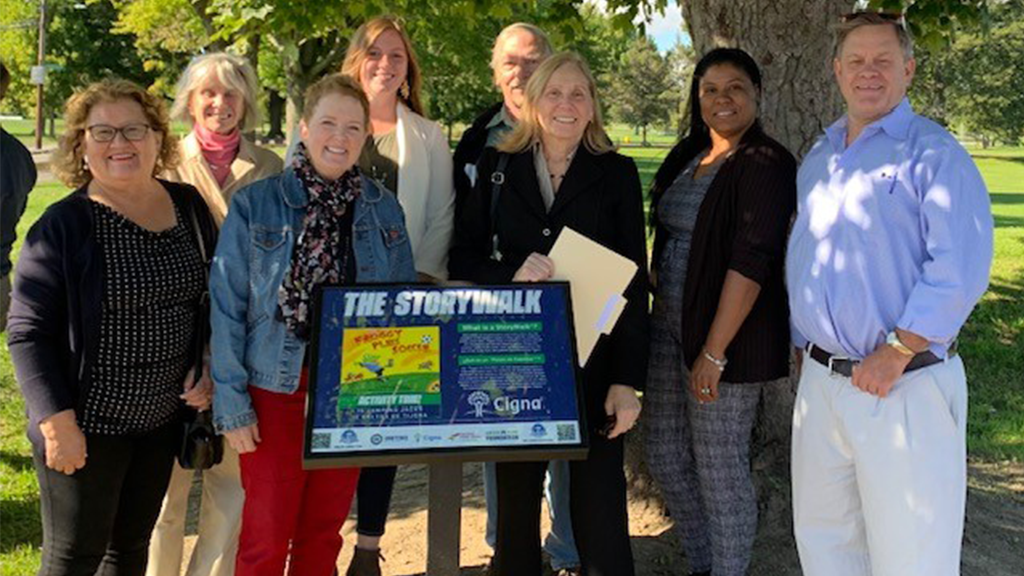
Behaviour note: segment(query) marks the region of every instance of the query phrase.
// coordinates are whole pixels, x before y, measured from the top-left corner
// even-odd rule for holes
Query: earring
[[[403,99],[408,100],[410,91],[408,80],[405,80],[400,88],[399,93]]]

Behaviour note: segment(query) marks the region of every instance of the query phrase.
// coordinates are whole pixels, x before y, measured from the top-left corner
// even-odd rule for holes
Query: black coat
[[[38,447],[44,444],[37,424],[55,413],[70,409],[80,410],[90,385],[91,367],[96,358],[104,296],[103,263],[101,248],[94,234],[93,212],[85,188],[81,188],[48,208],[29,231],[18,260],[8,328],[8,344],[17,379],[25,399],[29,419],[28,436]],[[161,181],[180,210],[193,237],[190,211],[196,214],[208,260],[212,256],[216,244],[217,228],[205,202],[197,190],[190,185]]]
[[[453,181],[456,194],[456,219],[464,201],[471,193],[473,185],[467,173],[467,166],[477,164],[486,148],[488,133],[487,125],[501,110],[504,105],[502,101],[482,112],[464,132],[453,154]]]
[[[603,415],[603,403],[610,384],[624,384],[642,390],[646,379],[649,333],[647,263],[642,195],[639,176],[634,161],[617,153],[593,154],[581,145],[574,157],[549,212],[545,210],[537,178],[532,149],[511,155],[505,170],[506,178],[498,200],[496,229],[502,258],[500,262],[491,259],[490,218],[491,176],[497,165],[499,153],[491,147],[485,151],[478,164],[478,180],[456,222],[454,242],[449,261],[450,277],[482,284],[508,283],[531,252],[547,254],[565,225],[635,262],[640,268],[625,294],[628,304],[611,334],[599,342],[582,373],[589,418]]]

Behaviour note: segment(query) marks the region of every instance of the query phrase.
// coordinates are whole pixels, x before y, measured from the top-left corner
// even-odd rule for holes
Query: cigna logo
[[[522,412],[535,412],[543,410],[543,397],[533,398],[511,398],[504,396],[500,396],[494,399],[493,404],[495,411],[501,414],[508,414],[517,415]]]
[[[474,416],[477,418],[482,418],[484,414],[484,407],[490,402],[490,398],[488,394],[481,390],[476,390],[469,395],[468,400],[469,404],[473,406],[474,410]]]

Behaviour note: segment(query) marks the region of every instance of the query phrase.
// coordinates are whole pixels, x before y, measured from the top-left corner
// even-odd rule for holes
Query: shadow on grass
[[[8,466],[17,474],[27,473],[34,474],[34,467],[31,455],[14,453],[6,451],[0,451],[0,464]]]
[[[1024,194],[1016,193],[990,193],[990,201],[993,206],[998,205],[1011,205],[1024,204]],[[1024,162],[1024,158],[1020,161]]]
[[[1011,156],[995,154],[987,154],[983,152],[971,154],[973,158],[978,158],[998,160],[1003,160],[1017,163],[1024,164],[1024,157],[1018,156]]]
[[[993,279],[985,299],[978,304],[962,330],[959,339],[966,369],[970,394],[968,425],[968,445],[971,456],[989,459],[1024,459],[1024,430],[1021,425],[1021,416],[1024,412],[1024,392],[1019,385],[1021,376],[1024,372],[1024,272],[1014,279]]]
[[[0,554],[5,554],[12,551],[22,545],[28,544],[35,548],[41,545],[42,539],[38,496],[34,496],[28,499],[11,499],[7,497],[0,500],[0,516],[3,520],[3,529],[0,533]]]

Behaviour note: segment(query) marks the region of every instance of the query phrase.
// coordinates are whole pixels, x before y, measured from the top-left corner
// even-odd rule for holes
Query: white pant
[[[830,374],[829,370],[805,354],[793,419],[792,464],[795,533],[804,576],[958,576],[966,494],[966,438],[967,398],[965,373],[959,356],[903,375],[884,400],[856,389],[849,378]]]
[[[234,576],[244,496],[240,480],[239,457],[225,439],[223,462],[203,472],[203,488],[198,530],[198,537],[185,576]],[[181,574],[184,534],[188,498],[195,471],[183,469],[175,463],[167,493],[151,538],[146,576],[177,576]]]

